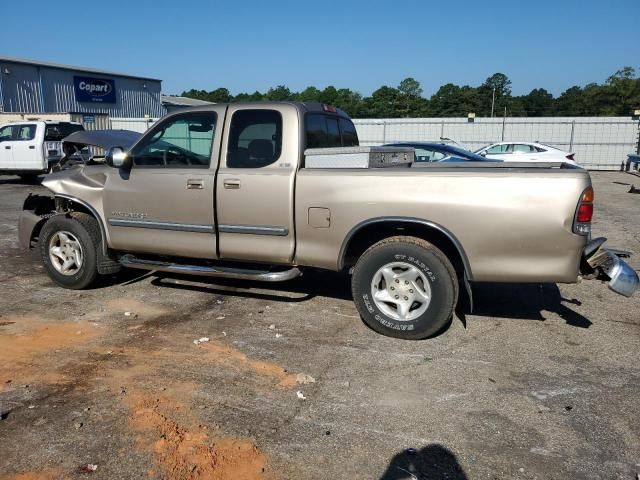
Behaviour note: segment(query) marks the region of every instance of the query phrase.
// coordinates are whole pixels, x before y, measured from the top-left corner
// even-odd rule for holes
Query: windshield
[[[60,123],[56,124],[47,124],[45,131],[45,141],[59,141],[74,132],[84,130],[83,126],[79,124],[67,123]]]

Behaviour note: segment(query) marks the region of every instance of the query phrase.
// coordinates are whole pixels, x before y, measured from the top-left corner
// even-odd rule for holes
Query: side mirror
[[[130,168],[131,161],[130,158],[122,147],[111,147],[107,152],[105,156],[105,162],[106,164],[115,168],[121,168],[126,169]]]
[[[488,152],[484,151],[479,154],[483,157],[486,157],[487,153]]]

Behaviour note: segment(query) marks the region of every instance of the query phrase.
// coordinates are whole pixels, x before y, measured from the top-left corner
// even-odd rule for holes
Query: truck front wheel
[[[97,265],[98,249],[100,245],[100,235],[99,228],[95,219],[89,215],[79,212],[74,212],[69,215],[57,215],[49,219],[43,226],[39,240],[40,253],[45,269],[52,280],[60,286],[70,289],[83,289],[89,286],[98,276]]]
[[[397,236],[382,240],[372,246],[362,254],[355,266],[352,279],[352,291],[355,304],[365,323],[377,332],[388,336],[406,339],[423,339],[437,334],[447,323],[451,317],[457,300],[458,284],[455,270],[448,258],[438,249],[428,242],[419,238],[406,236]]]

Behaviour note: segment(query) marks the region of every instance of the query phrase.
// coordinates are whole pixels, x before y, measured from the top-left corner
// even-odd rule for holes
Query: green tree
[[[394,118],[398,116],[398,109],[400,102],[400,93],[396,88],[385,86],[383,86],[373,92],[371,96],[364,99],[363,111],[365,112],[365,115],[375,118]]]
[[[270,88],[267,92],[265,96],[266,100],[276,101],[280,101],[293,100],[294,96],[288,87],[280,85],[274,88]]]
[[[321,93],[319,89],[314,86],[310,86],[301,92],[300,92],[295,95],[296,100],[302,102],[316,102],[320,101]]]
[[[458,116],[465,116],[471,112],[476,112],[477,89],[469,86],[461,86],[450,83],[442,86],[437,91],[431,98],[429,102],[429,112],[431,116],[439,117]]]
[[[534,89],[527,95],[518,98],[518,101],[521,102],[524,111],[523,113],[527,116],[536,117],[552,115],[553,105],[554,100],[552,94],[542,88]],[[512,115],[516,115],[512,103]]]
[[[242,102],[261,101],[265,99],[263,94],[259,91],[255,91],[255,92],[251,94],[247,93],[241,93],[235,96],[234,101],[238,102]]]
[[[494,116],[502,116],[504,108],[509,106],[509,102],[511,98],[511,81],[504,73],[495,73],[486,79],[484,83],[479,87],[477,92],[476,113],[483,116],[490,116],[492,103],[494,106]]]
[[[608,78],[606,83],[610,90],[613,103],[611,110],[617,115],[630,115],[634,109],[638,108],[640,104],[640,80],[637,76],[634,68],[626,66],[616,72]]]
[[[419,82],[411,77],[409,77],[402,80],[397,88],[399,95],[400,105],[398,115],[405,117],[416,117],[426,113],[427,101],[422,96],[423,91]]]
[[[558,116],[579,116],[585,114],[585,99],[583,89],[578,86],[572,86],[561,94],[554,102],[554,114]]]

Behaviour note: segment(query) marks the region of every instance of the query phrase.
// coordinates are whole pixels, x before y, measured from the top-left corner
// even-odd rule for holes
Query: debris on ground
[[[220,320],[225,319],[225,316],[220,316],[216,317],[216,320]]]
[[[224,303],[222,300],[216,300],[216,304],[220,305]]]
[[[94,472],[98,469],[98,465],[89,463],[81,466],[80,469],[81,472],[89,473],[93,473]]]
[[[278,333],[276,333],[275,336],[275,338],[281,338],[282,336],[282,334]]]
[[[315,378],[310,375],[302,373],[298,373],[296,376],[296,383],[301,384],[306,384],[315,383]]]
[[[192,341],[196,345],[203,343],[209,342],[210,340],[210,338],[208,337],[202,337],[200,338]]]
[[[125,311],[124,314],[127,318],[128,317],[132,315],[132,312],[129,311]]]
[[[270,324],[268,328],[271,330],[275,330],[276,328],[275,324]]]
[[[298,399],[302,400],[306,400],[306,396],[301,392],[303,391],[297,391],[296,394]]]

